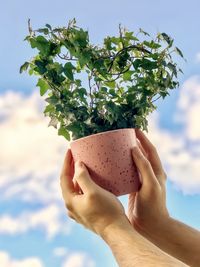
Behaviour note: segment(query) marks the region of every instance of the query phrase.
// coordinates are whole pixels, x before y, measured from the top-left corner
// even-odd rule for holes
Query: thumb
[[[84,164],[84,163],[78,160],[75,164],[75,171],[74,178],[77,182],[83,192],[84,193],[88,192],[93,191],[96,186],[95,182],[92,180],[87,168]]]
[[[139,147],[134,147],[132,150],[132,155],[134,162],[142,177],[142,186],[140,191],[142,192],[149,193],[152,191],[152,187],[153,187],[158,183],[154,173],[151,165],[147,158],[146,158],[142,152]]]

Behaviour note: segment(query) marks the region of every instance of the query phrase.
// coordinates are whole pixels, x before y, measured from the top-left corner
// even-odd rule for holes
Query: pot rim
[[[84,140],[93,136],[102,135],[112,132],[114,132],[124,130],[130,130],[130,129],[134,130],[137,128],[122,128],[120,129],[111,130],[107,131],[98,133],[89,135],[88,136],[79,138],[75,140],[70,141],[70,144],[73,143]]]

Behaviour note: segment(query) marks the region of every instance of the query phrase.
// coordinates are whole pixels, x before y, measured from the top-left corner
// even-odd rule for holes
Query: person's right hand
[[[159,157],[155,147],[153,145],[144,134],[142,131],[137,129],[136,132],[136,136],[138,140],[138,147],[135,147],[132,152],[133,159],[140,174],[141,181],[142,185],[139,191],[135,193],[131,193],[129,196],[128,211],[128,217],[131,223],[137,231],[141,233],[147,235],[152,231],[156,231],[157,227],[158,227],[166,221],[169,216],[166,206],[166,191],[165,189],[166,175],[164,171]]]
[[[100,235],[100,236],[104,236],[104,233],[109,229],[113,227],[115,228],[119,226],[122,227],[128,226],[132,229],[129,221],[125,213],[124,208],[121,203],[114,194],[102,188],[93,181],[90,175],[86,165],[82,162],[78,161],[74,162],[72,154],[71,149],[69,149],[66,155],[62,170],[60,177],[60,182],[64,201],[67,208],[69,217],[75,220],[76,222],[81,224],[85,227]]]

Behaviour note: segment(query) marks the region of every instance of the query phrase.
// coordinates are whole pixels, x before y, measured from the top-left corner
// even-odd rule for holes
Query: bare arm
[[[143,180],[141,189],[138,193],[129,195],[129,206],[128,217],[135,229],[146,238],[152,242],[161,249],[167,253],[193,267],[200,267],[200,232],[170,217],[167,210],[165,195],[166,195],[165,188],[166,175],[164,171],[157,152],[155,148],[141,131],[137,131],[136,134],[140,142],[139,145],[140,149],[134,150],[133,157]]]
[[[192,267],[200,267],[200,232],[172,218],[168,217],[162,224],[159,224],[155,227],[151,226],[151,229],[147,230],[148,231],[143,231],[143,235],[156,245],[171,255],[190,265]]]
[[[157,266],[162,267],[182,267],[186,265],[166,254],[135,231],[126,215],[123,207],[119,200],[111,193],[103,189],[93,182],[85,165],[81,165],[78,161],[75,165],[75,173],[73,174],[71,151],[68,151],[61,175],[61,185],[63,197],[68,211],[68,215],[76,221],[102,237],[111,249],[120,267],[153,267]]]
[[[115,224],[108,227],[102,236],[102,237],[107,243],[111,249],[120,267],[153,267],[157,266],[162,267],[181,267],[188,266],[167,254],[162,251],[140,235],[135,231],[133,231],[131,226],[123,222],[123,225],[119,225]]]

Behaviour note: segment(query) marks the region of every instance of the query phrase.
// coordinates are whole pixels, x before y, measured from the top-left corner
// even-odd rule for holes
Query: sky
[[[67,217],[59,186],[59,177],[68,143],[62,136],[58,136],[56,130],[52,127],[47,127],[49,119],[43,116],[43,111],[45,104],[44,97],[39,96],[39,90],[36,86],[37,79],[27,74],[19,74],[19,68],[24,62],[34,56],[34,52],[23,39],[28,35],[27,22],[29,17],[34,30],[48,23],[55,27],[67,25],[69,19],[76,18],[78,25],[89,31],[91,41],[98,44],[106,35],[117,35],[119,22],[131,31],[137,31],[140,27],[153,35],[158,31],[167,33],[174,38],[176,44],[182,51],[188,62],[179,61],[184,74],[179,76],[180,86],[164,101],[159,101],[157,110],[149,118],[149,129],[148,136],[157,148],[167,174],[167,205],[171,216],[200,230],[200,174],[199,170],[200,162],[200,126],[199,122],[200,104],[200,37],[199,33],[200,23],[199,16],[200,4],[199,0],[183,1],[145,1],[111,0],[91,1],[87,0],[83,1],[45,0],[26,1],[2,0],[0,4],[0,143],[1,150],[0,157],[0,267],[106,267],[117,266],[111,252],[106,244],[96,235]],[[127,209],[127,195],[119,198]]]

